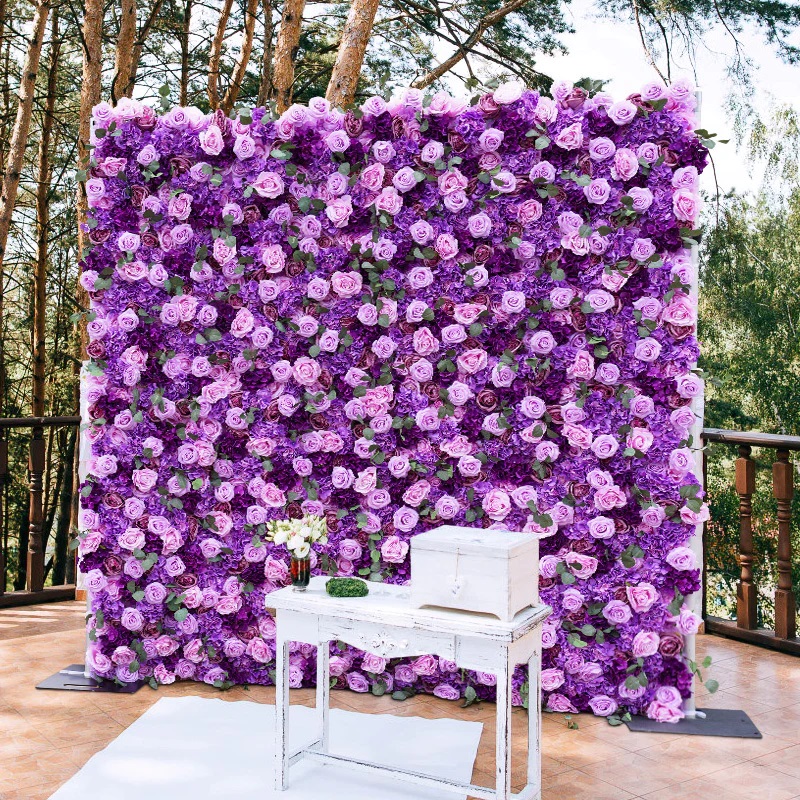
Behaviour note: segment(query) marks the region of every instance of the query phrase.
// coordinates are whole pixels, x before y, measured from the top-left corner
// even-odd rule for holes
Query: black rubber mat
[[[143,685],[142,681],[129,684],[118,684],[113,681],[95,679],[84,675],[85,666],[81,664],[72,664],[41,682],[35,688],[40,689],[120,693],[133,694]]]
[[[761,739],[762,735],[746,713],[740,710],[714,709],[696,709],[704,714],[705,718],[699,717],[685,718],[675,723],[660,723],[654,720],[641,716],[633,716],[630,721],[625,723],[630,731],[708,736]]]

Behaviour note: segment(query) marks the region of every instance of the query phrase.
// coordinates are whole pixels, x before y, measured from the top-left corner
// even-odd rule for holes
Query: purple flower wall
[[[623,102],[556,83],[552,99],[507,83],[470,106],[441,93],[427,98],[411,89],[388,103],[375,96],[345,115],[318,98],[273,120],[260,108],[227,118],[176,107],[161,116],[134,100],[95,107],[95,152],[87,181],[91,247],[81,279],[90,294],[88,400],[92,454],[83,490],[80,552],[91,599],[89,663],[97,675],[162,683],[189,678],[219,685],[272,682],[274,621],[264,612],[264,594],[288,582],[287,553],[264,540],[267,520],[311,512],[327,516],[330,541],[316,557],[315,570],[402,583],[410,579],[408,552],[412,535],[442,523],[523,530],[541,538],[541,595],[555,610],[544,630],[543,689],[547,708],[609,715],[630,710],[675,720],[692,682],[680,650],[698,623],[682,599],[700,586],[697,565],[687,544],[705,511],[690,452],[691,402],[703,385],[692,369],[697,356],[690,250],[698,213],[697,183],[708,154],[694,133],[692,88],[680,81],[667,88],[651,84]],[[481,698],[493,695],[493,675],[464,673],[452,663],[432,656],[392,662],[336,646],[330,664],[338,685],[377,693],[408,688],[455,699],[471,685]],[[291,685],[314,682],[313,649],[302,644],[291,655]],[[517,671],[516,702],[525,700],[525,674]]]

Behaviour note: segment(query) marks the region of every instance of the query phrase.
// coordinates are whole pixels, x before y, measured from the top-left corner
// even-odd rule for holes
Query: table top
[[[368,596],[355,598],[338,598],[328,595],[324,587],[329,578],[316,575],[305,592],[294,591],[292,587],[284,587],[268,594],[265,599],[266,608],[271,609],[301,612],[362,623],[371,623],[403,628],[416,629],[510,642],[515,641],[533,630],[551,614],[552,608],[542,604],[522,610],[509,622],[502,621],[491,615],[440,608],[416,608],[410,604],[410,587],[370,582]]]

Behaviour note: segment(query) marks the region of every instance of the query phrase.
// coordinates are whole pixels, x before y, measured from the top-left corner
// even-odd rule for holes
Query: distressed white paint
[[[439,608],[418,609],[412,604],[410,588],[390,585],[371,585],[370,594],[362,598],[333,598],[325,592],[325,577],[314,577],[307,591],[300,593],[287,587],[267,595],[266,606],[276,612],[276,789],[287,788],[289,767],[304,757],[320,763],[344,764],[366,773],[380,772],[401,780],[490,800],[541,800],[539,675],[541,668],[541,624],[552,610],[543,604],[527,608],[508,621],[468,612]],[[434,653],[466,668],[495,673],[497,677],[497,772],[495,788],[479,787],[329,753],[327,718],[329,699],[328,653],[330,641],[340,640],[386,658]],[[288,749],[288,646],[293,640],[317,645],[318,662],[317,666],[318,740],[291,754]],[[512,795],[510,786],[511,746],[511,681],[515,664],[528,663],[531,678],[528,755],[528,784],[520,794]]]
[[[86,382],[89,375],[87,367],[89,361],[84,361],[81,368],[79,378],[80,383],[79,404],[81,422],[78,432],[78,478],[81,483],[85,480],[88,474],[88,467],[91,456],[91,444],[84,431],[91,423],[89,412],[88,395],[86,388]],[[76,590],[85,590],[85,578],[76,564]],[[87,656],[91,645],[88,626],[85,637],[85,652]],[[85,657],[84,676],[91,677],[91,671],[88,657]],[[87,616],[91,611],[91,597],[86,589],[86,610]],[[79,509],[82,503],[82,497],[79,496]]]
[[[692,400],[691,407],[695,415],[695,421],[690,432],[691,438],[691,449],[694,453],[695,463],[694,473],[703,489],[705,489],[703,471],[703,447],[702,432],[704,425],[704,396],[702,395]],[[692,268],[690,294],[696,308],[699,304],[699,249],[696,244],[691,247],[691,264]],[[704,557],[703,548],[703,526],[701,522],[696,528],[693,536],[688,543],[695,555],[698,565],[702,565]],[[683,655],[687,662],[696,660],[696,637],[692,635],[685,637]],[[702,598],[703,586],[700,591],[686,597],[686,604],[695,614],[702,615]],[[696,717],[696,705],[694,691],[683,704],[683,709],[687,717]],[[700,129],[702,95],[702,91],[696,90],[696,124]],[[691,365],[694,370],[696,363]]]
[[[529,534],[452,526],[442,526],[415,536],[411,541],[411,572],[414,577],[411,587],[411,604],[418,607],[429,606],[492,614],[502,620],[509,621],[523,609],[536,605],[538,601],[538,540]]]

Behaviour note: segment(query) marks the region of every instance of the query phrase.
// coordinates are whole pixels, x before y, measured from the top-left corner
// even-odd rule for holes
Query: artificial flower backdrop
[[[551,99],[511,82],[473,103],[408,90],[389,102],[375,96],[345,115],[318,98],[273,120],[263,109],[240,110],[235,119],[181,107],[162,114],[129,99],[94,109],[96,147],[87,181],[92,246],[81,280],[91,296],[88,395],[92,456],[83,493],[81,556],[92,598],[89,662],[97,675],[168,683],[178,678],[224,684],[272,682],[274,623],[264,610],[264,595],[288,581],[286,550],[264,541],[267,520],[306,513],[325,514],[331,535],[317,557],[316,570],[401,583],[409,580],[409,541],[415,533],[443,523],[520,530],[541,538],[541,595],[555,612],[544,628],[543,692],[549,709],[611,715],[628,709],[670,720],[690,691],[691,675],[681,656],[683,636],[695,632],[698,620],[681,601],[700,584],[689,540],[704,510],[688,444],[693,399],[703,388],[692,367],[697,357],[689,249],[698,215],[698,178],[708,154],[693,130],[694,92],[681,81],[621,100],[556,83]],[[466,673],[436,656],[393,662],[336,646],[330,664],[338,685],[360,691],[418,690],[454,699],[473,686],[479,698],[492,696],[493,675]],[[300,644],[291,656],[291,685],[314,682],[313,649]],[[515,700],[524,701],[526,675],[518,669]]]

